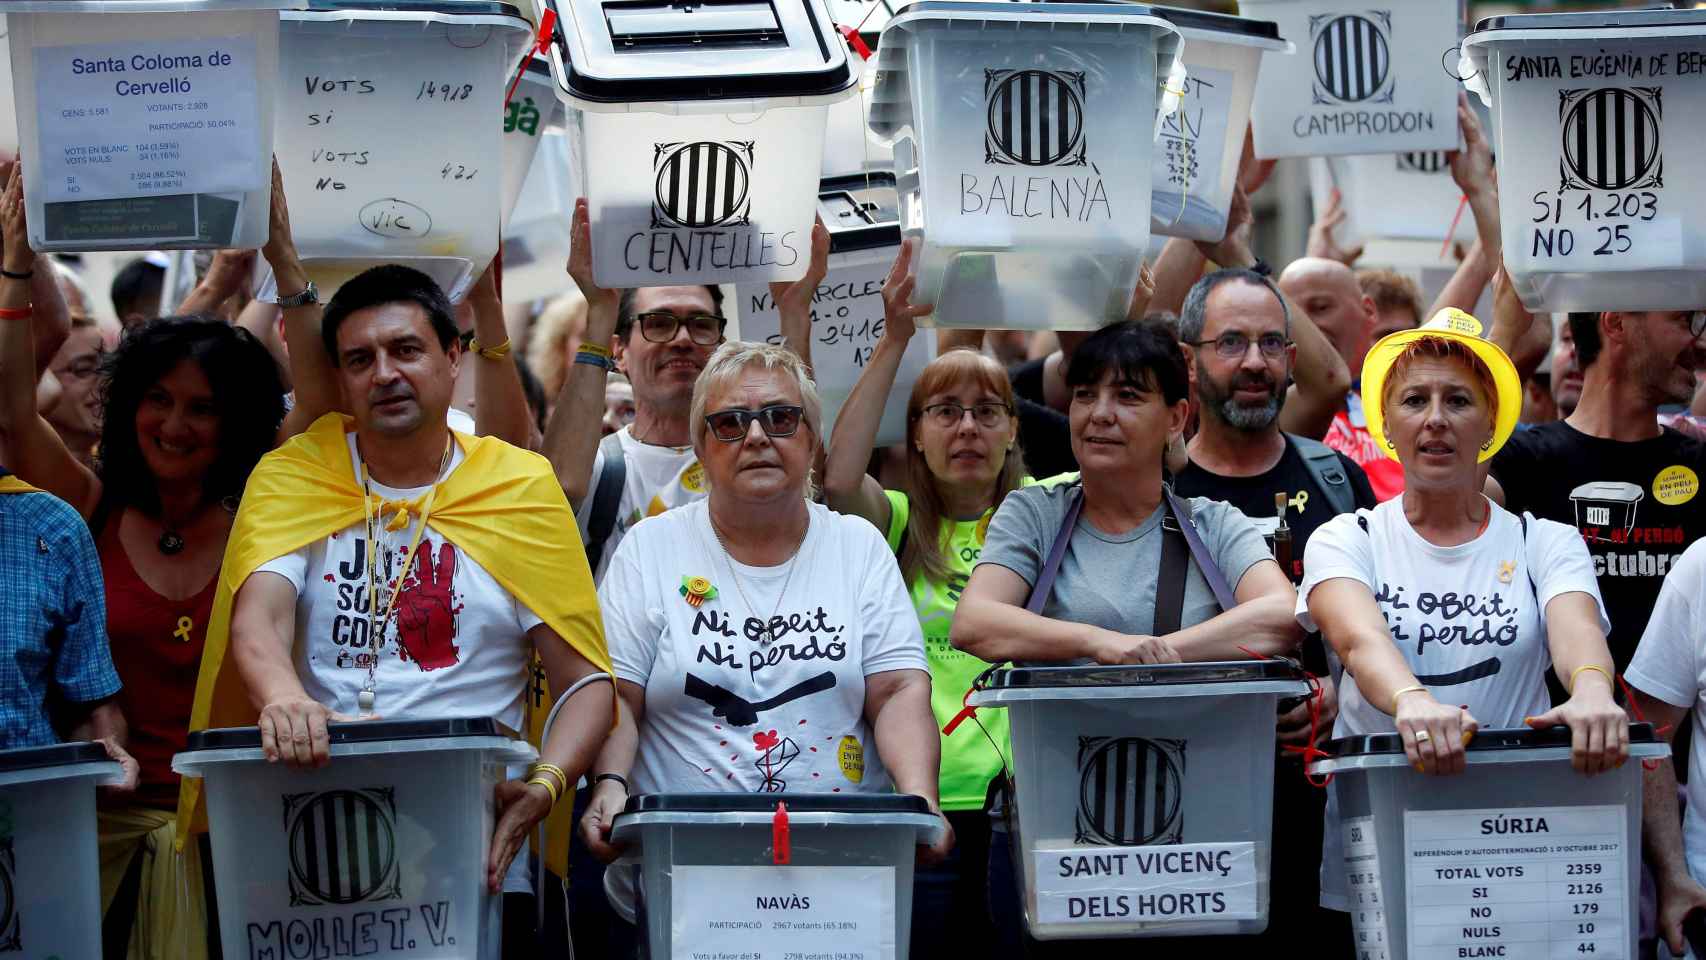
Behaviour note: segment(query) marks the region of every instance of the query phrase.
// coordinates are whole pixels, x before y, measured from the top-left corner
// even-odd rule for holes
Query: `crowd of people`
[[[1151,664],[1292,656],[1319,679],[1314,696],[1283,702],[1277,717],[1270,925],[1254,942],[1218,937],[1217,950],[1308,944],[1329,956],[1352,956],[1337,811],[1303,765],[1329,738],[1396,731],[1418,771],[1454,776],[1479,728],[1568,726],[1574,768],[1589,777],[1625,763],[1632,717],[1674,732],[1704,694],[1706,435],[1694,422],[1706,369],[1706,311],[1572,313],[1560,326],[1526,311],[1500,265],[1497,185],[1487,139],[1465,102],[1451,167],[1479,236],[1433,304],[1401,273],[1366,269],[1334,239],[1339,198],[1310,232],[1308,256],[1279,268],[1254,251],[1251,200],[1273,165],[1247,160],[1220,242],[1169,241],[1133,291],[1129,313],[1097,331],[1041,334],[1015,352],[1011,331],[920,330],[909,238],[883,284],[884,328],[831,430],[812,376],[813,301],[827,268],[828,232],[817,226],[806,276],[773,286],[781,343],[731,341],[718,286],[602,289],[593,281],[589,209],[576,205],[563,299],[543,308],[524,347],[511,341],[500,254],[461,304],[408,266],[376,265],[322,301],[292,242],[288,204],[276,173],[265,261],[277,281],[277,304],[248,298],[253,252],[221,251],[186,299],[165,304],[159,267],[140,259],[112,287],[122,332],[96,325],[75,271],[30,249],[24,206],[28,171],[0,169],[0,546],[9,603],[0,628],[0,748],[95,739],[123,764],[128,782],[102,793],[99,828],[109,957],[217,956],[198,785],[171,772],[193,729],[254,724],[270,761],[311,768],[334,762],[329,730],[367,718],[484,716],[535,734],[541,759],[499,786],[485,882],[503,896],[505,957],[554,956],[566,936],[588,957],[639,953],[633,873],[616,866],[611,826],[631,796],[650,792],[896,792],[920,796],[943,820],[938,840],[920,849],[912,918],[913,957],[960,949],[1004,957],[1113,955],[1131,942],[1036,942],[1026,933],[1006,815],[1009,735],[1000,710],[956,726],[967,692],[991,664]],[[1681,953],[1683,917],[1706,906],[1706,759],[1646,770],[1645,851],[1655,884],[1643,933]],[[906,392],[895,389],[908,343],[934,335],[938,353]],[[905,442],[882,449],[878,426],[890,404],[905,406]],[[1471,315],[1490,285],[1492,316]]]

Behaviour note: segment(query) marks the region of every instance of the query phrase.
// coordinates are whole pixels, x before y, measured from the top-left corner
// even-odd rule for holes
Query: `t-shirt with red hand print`
[[[358,698],[373,664],[376,713],[389,719],[487,715],[520,730],[531,645],[525,633],[542,621],[509,593],[481,566],[428,525],[377,645],[370,643],[370,621],[378,623],[420,520],[413,514],[399,530],[381,530],[376,574],[381,602],[377,611],[371,611],[367,579],[368,537],[362,522],[259,567],[257,573],[274,573],[290,581],[299,594],[293,659],[307,694],[337,712],[359,714]],[[395,489],[374,482],[369,485],[375,500],[408,501],[424,497],[430,488]],[[360,477],[360,461],[353,434],[348,438],[352,467]],[[464,456],[457,446],[445,476],[457,469]],[[396,514],[394,509],[383,513],[387,523]]]

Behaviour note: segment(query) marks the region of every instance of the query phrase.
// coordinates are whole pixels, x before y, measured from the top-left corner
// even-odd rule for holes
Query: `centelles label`
[[[752,188],[759,150],[755,141],[684,141],[653,144],[654,193],[649,230],[635,231],[623,243],[623,264],[628,270],[670,275],[745,269],[766,266],[789,267],[799,262],[802,243],[797,231],[771,232],[751,228]]]

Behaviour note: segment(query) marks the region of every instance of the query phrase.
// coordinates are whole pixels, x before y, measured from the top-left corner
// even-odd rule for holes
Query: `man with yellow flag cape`
[[[454,716],[446,701],[467,696],[470,683],[487,690],[481,702],[517,703],[534,683],[531,669],[490,676],[491,655],[477,674],[470,662],[495,650],[498,663],[515,663],[513,645],[530,645],[551,689],[562,691],[611,670],[591,576],[567,501],[546,460],[495,439],[451,432],[444,421],[462,350],[442,291],[417,272],[388,265],[347,282],[327,308],[323,328],[349,415],[329,414],[263,458],[250,477],[230,536],[207,635],[190,729],[259,725],[268,758],[306,767],[327,762],[326,721],[364,714],[399,719]],[[548,812],[546,860],[555,873],[564,873],[571,804],[560,801],[592,760],[618,715],[610,684],[594,683],[565,703],[548,743],[538,743],[554,697],[542,691],[526,703],[528,726],[543,756],[529,778],[500,784],[498,821],[485,874],[495,893],[520,842]],[[365,613],[367,631],[360,645],[319,632],[339,596],[333,570],[365,567],[347,578],[366,590],[344,621]],[[199,780],[185,778],[179,806],[180,838],[206,825]],[[422,593],[444,603],[432,626],[420,626]],[[433,690],[453,682],[456,696]]]

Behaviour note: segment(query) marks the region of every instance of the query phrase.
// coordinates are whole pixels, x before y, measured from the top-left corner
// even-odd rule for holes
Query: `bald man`
[[[1371,345],[1378,315],[1373,299],[1364,294],[1354,272],[1341,262],[1320,258],[1302,258],[1290,264],[1281,275],[1279,285],[1287,296],[1298,304],[1343,358],[1353,378],[1353,388],[1346,398],[1346,408],[1338,412],[1323,442],[1362,466],[1378,499],[1383,501],[1399,495],[1403,488],[1402,466],[1374,441],[1366,427],[1360,392],[1360,373],[1365,355]]]

